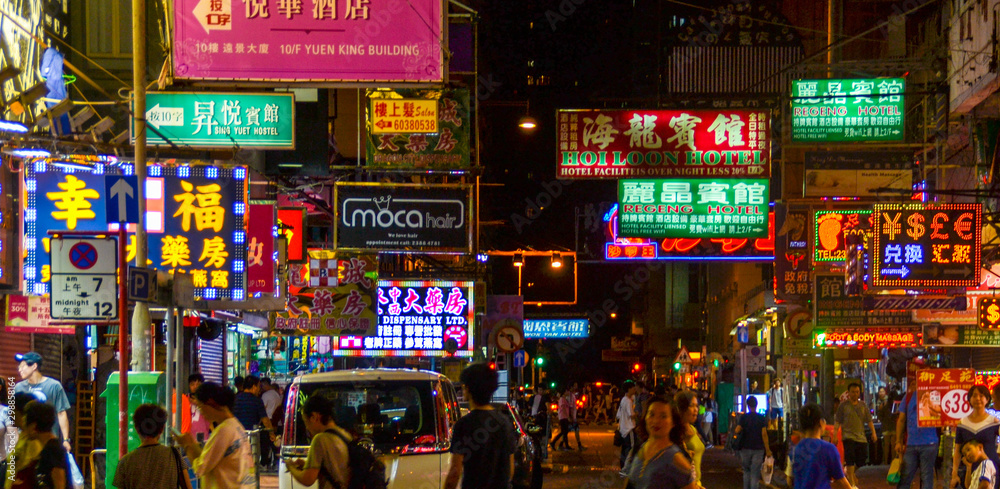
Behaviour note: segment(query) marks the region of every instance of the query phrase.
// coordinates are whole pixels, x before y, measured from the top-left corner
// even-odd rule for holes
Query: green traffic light
[[[716,359],[714,360],[713,361],[714,367],[718,368],[719,366],[719,361],[720,360]]]
[[[553,382],[550,384],[550,388],[554,389],[556,388],[556,384],[557,383]]]
[[[681,368],[681,364],[680,362],[676,362],[675,364],[674,362],[674,369],[679,371]]]
[[[544,358],[540,357],[535,360],[536,365],[541,366],[544,364]]]

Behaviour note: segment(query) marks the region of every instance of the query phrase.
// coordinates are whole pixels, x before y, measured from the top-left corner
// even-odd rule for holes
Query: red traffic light
[[[496,370],[496,363],[494,362],[490,362],[489,366],[491,370]]]
[[[633,371],[637,371],[641,370],[642,366],[641,364],[637,363],[633,365]]]

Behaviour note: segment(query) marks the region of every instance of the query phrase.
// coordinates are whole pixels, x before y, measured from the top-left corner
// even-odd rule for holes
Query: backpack
[[[333,434],[346,443],[348,454],[348,466],[350,470],[350,479],[345,489],[387,489],[386,469],[384,463],[377,458],[372,451],[360,445],[357,440],[349,440],[335,430],[326,430],[327,433]],[[324,469],[320,471],[338,486]]]

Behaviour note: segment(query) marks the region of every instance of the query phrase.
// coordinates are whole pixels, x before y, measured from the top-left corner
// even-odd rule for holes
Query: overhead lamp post
[[[521,131],[527,134],[533,132],[538,126],[538,121],[530,115],[530,101],[491,101],[481,101],[481,105],[485,106],[508,107],[525,107],[525,114],[519,118],[517,124]]]
[[[517,268],[518,276],[518,295],[522,295],[523,270],[526,264],[525,257],[543,257],[548,256],[550,260],[550,266],[555,269],[561,274],[563,269],[568,268],[564,257],[570,257],[572,260],[572,270],[568,273],[576,274],[576,265],[577,253],[570,251],[562,251],[519,250],[515,251],[485,251],[484,254],[488,256],[508,256],[512,258],[512,265]],[[538,306],[547,305],[570,305],[576,303],[576,285],[574,280],[574,300],[571,302],[538,302]],[[533,262],[533,266],[537,266],[537,263]]]

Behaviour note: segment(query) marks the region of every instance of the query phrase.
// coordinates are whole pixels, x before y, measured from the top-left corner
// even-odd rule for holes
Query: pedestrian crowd
[[[260,465],[266,468],[277,464],[277,427],[283,423],[283,397],[279,388],[268,379],[251,376],[238,379],[241,387],[236,394],[228,387],[206,381],[200,373],[189,376],[189,395],[183,395],[180,431],[174,430],[172,438],[179,448],[162,445],[169,415],[163,407],[155,404],[142,404],[132,412],[131,421],[141,443],[121,459],[113,476],[113,485],[120,489],[231,489],[256,487],[256,463],[251,454],[250,431],[261,427]],[[60,381],[42,375],[43,358],[37,351],[15,355],[21,382],[5,379],[0,388],[0,467],[4,476],[4,489],[82,489],[85,483],[73,456],[68,413],[70,402]]]

